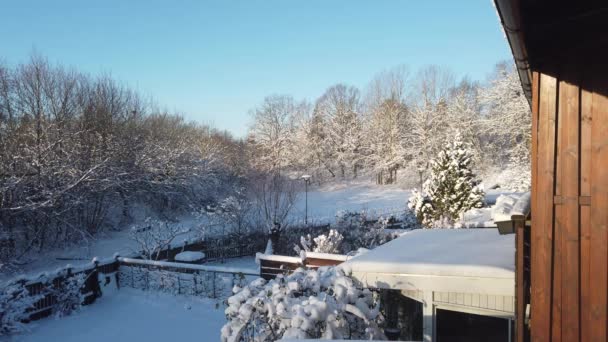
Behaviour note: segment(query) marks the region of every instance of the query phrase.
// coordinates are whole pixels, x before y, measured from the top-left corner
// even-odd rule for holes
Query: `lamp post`
[[[301,177],[305,182],[305,225],[307,225],[307,207],[308,207],[307,203],[307,199],[308,185],[310,181],[311,176],[306,174]]]

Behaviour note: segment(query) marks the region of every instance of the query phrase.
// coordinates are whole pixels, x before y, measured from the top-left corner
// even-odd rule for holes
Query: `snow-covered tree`
[[[328,141],[331,152],[330,160],[337,170],[343,179],[348,173],[352,172],[353,177],[357,177],[357,171],[361,166],[361,141],[362,131],[360,115],[360,96],[357,88],[347,86],[342,84],[338,84],[327,89],[325,93],[318,100],[315,107],[315,112],[322,117],[325,123],[325,136]]]
[[[186,230],[179,226],[165,221],[157,220],[148,217],[144,224],[132,227],[130,233],[130,237],[137,245],[137,252],[142,252],[142,256],[150,260],[157,260],[159,257],[162,250],[171,246],[172,242],[176,239],[178,235],[185,232]]]
[[[264,342],[276,341],[283,338],[302,339],[385,339],[379,325],[384,320],[380,312],[378,295],[368,289],[361,289],[340,267],[322,267],[317,270],[306,270],[301,268],[286,276],[281,275],[268,282],[260,278],[243,288],[235,287],[233,296],[228,299],[228,307],[225,311],[228,322],[222,329],[221,336],[222,342],[234,342],[251,341]]]
[[[270,172],[280,172],[280,170],[290,165],[289,152],[293,142],[293,117],[299,109],[299,106],[292,97],[284,95],[267,96],[259,107],[252,111],[253,123],[250,133],[250,140],[254,149],[254,157],[253,162],[259,170]]]
[[[416,210],[416,214],[426,226],[449,227],[454,225],[464,212],[472,208],[480,208],[484,202],[484,191],[479,186],[479,182],[472,170],[472,157],[469,147],[463,141],[459,133],[456,133],[452,141],[446,142],[443,148],[432,162],[430,177],[424,184],[423,190],[425,194],[414,193],[409,204],[410,208]]]
[[[515,161],[524,165],[530,165],[531,127],[531,116],[529,104],[523,91],[517,71],[513,64],[507,63],[499,63],[490,79],[488,86],[480,89],[478,97],[482,108],[481,132],[484,136],[487,153],[493,157],[502,156],[501,160],[494,160],[500,165],[506,168],[507,163]]]
[[[409,74],[406,68],[398,67],[381,73],[374,78],[370,85],[367,96],[364,126],[365,165],[368,169],[376,174],[378,184],[393,183],[397,180],[397,171],[405,166],[407,162],[407,153],[406,148],[409,137],[409,111],[407,107],[405,95]]]
[[[447,123],[446,114],[447,106],[451,91],[454,87],[454,76],[450,71],[436,66],[428,66],[418,72],[412,96],[414,100],[409,120],[409,139],[406,143],[406,152],[410,168],[414,170],[418,177],[419,186],[422,187],[423,180],[427,177],[430,167],[430,160],[440,151]]]

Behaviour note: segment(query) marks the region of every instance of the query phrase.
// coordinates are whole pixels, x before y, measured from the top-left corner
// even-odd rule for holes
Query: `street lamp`
[[[311,175],[307,175],[307,174],[300,177],[305,181],[305,225],[307,225],[307,207],[308,207],[307,203],[307,199],[308,185],[310,181],[311,177]]]

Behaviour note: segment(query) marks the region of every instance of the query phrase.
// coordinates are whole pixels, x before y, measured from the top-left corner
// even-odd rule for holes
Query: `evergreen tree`
[[[483,204],[485,192],[478,186],[479,182],[472,170],[472,154],[470,148],[463,141],[461,136],[458,132],[453,140],[445,144],[436,159],[432,161],[430,178],[423,185],[424,194],[415,193],[410,200],[409,206],[416,211],[417,216],[425,226],[452,226],[464,212],[472,208],[480,208]],[[424,208],[424,212],[418,211]]]

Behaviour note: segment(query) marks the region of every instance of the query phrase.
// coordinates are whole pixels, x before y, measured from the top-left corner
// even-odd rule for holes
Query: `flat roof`
[[[385,274],[466,277],[514,279],[515,271],[514,257],[515,253],[514,234],[500,235],[497,229],[476,229],[420,229],[409,232],[390,242],[352,259],[342,264],[345,270],[361,274],[381,273]]]

